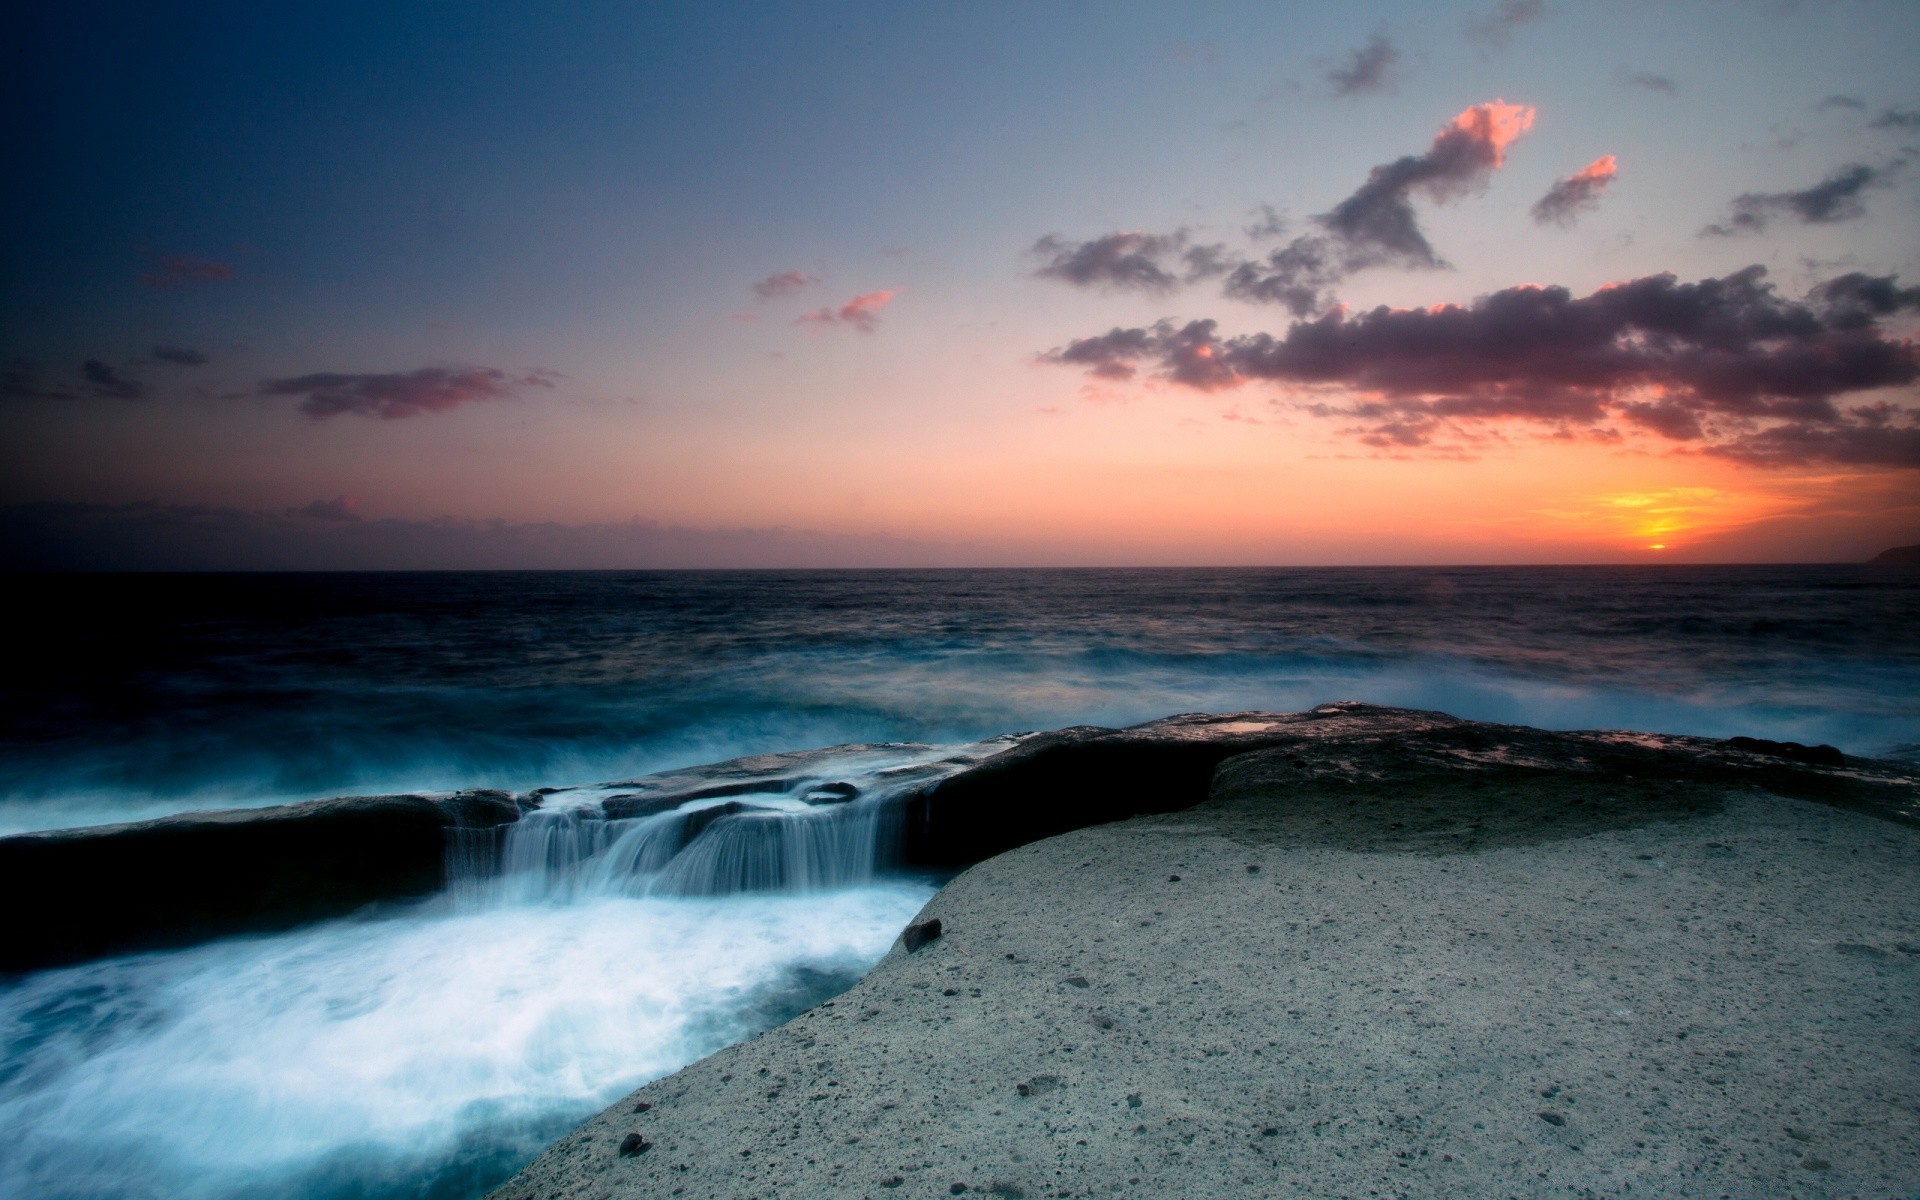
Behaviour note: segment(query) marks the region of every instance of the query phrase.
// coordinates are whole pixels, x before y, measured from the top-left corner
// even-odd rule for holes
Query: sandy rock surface
[[[859,986],[787,1024],[645,1087],[566,1137],[493,1194],[503,1200],[574,1197],[1510,1196],[1913,1197],[1920,1188],[1920,846],[1911,779],[1885,763],[1794,767],[1720,743],[1619,734],[1553,734],[1395,710],[1336,705],[1284,717],[1193,718],[1026,742],[1007,763],[1187,734],[1268,740],[1219,764],[1204,804],[1055,835],[985,861],[958,876],[926,906],[944,934],[911,952],[898,945]]]

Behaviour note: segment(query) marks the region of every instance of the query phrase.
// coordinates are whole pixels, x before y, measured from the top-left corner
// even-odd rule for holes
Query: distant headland
[[[1893,548],[1883,551],[1869,561],[1869,565],[1920,565],[1920,544]]]

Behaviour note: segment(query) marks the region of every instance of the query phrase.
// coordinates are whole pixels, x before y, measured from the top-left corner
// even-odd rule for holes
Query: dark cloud
[[[1252,211],[1251,216],[1255,219],[1248,225],[1243,227],[1243,232],[1248,239],[1254,241],[1263,241],[1275,239],[1285,234],[1288,224],[1283,214],[1273,204],[1261,204]]]
[[[1348,391],[1354,400],[1305,406],[1315,416],[1345,419],[1362,442],[1383,447],[1427,446],[1446,433],[1506,420],[1571,436],[1613,438],[1624,424],[1717,455],[1771,463],[1830,461],[1862,465],[1920,467],[1920,411],[1908,404],[1840,408],[1836,398],[1920,381],[1920,346],[1882,330],[1882,317],[1920,310],[1920,288],[1900,288],[1892,277],[1846,276],[1826,282],[1799,303],[1781,298],[1758,266],[1718,279],[1683,285],[1670,275],[1645,276],[1576,298],[1566,288],[1524,286],[1493,293],[1466,305],[1331,313],[1291,325],[1285,333],[1220,338],[1211,319],[1111,331],[1050,351],[1044,360],[1083,367],[1099,378],[1122,381],[1143,373],[1210,392],[1256,381]]]
[[[1227,272],[1233,264],[1225,248],[1217,244],[1193,245],[1184,229],[1164,236],[1137,232],[1117,232],[1083,242],[1071,242],[1053,234],[1039,239],[1027,253],[1044,261],[1034,273],[1036,277],[1056,279],[1078,286],[1165,294],[1182,282],[1190,283]]]
[[[874,333],[878,326],[881,311],[889,305],[896,293],[892,290],[883,290],[853,297],[837,307],[826,306],[804,313],[795,320],[795,324],[809,325],[822,328],[840,325],[849,326],[865,333]]]
[[[1334,95],[1342,98],[1392,89],[1392,70],[1400,59],[1400,54],[1383,30],[1377,33],[1363,46],[1353,51],[1345,62],[1327,72],[1326,78]]]
[[[1509,44],[1516,30],[1543,17],[1547,11],[1543,0],[1503,0],[1496,8],[1471,19],[1466,23],[1465,34],[1469,39],[1489,48],[1503,48]]]
[[[42,382],[38,363],[26,358],[13,358],[0,365],[0,396],[16,399],[72,400],[78,397],[71,389],[48,385]]]
[[[1667,76],[1645,71],[1622,72],[1621,81],[1626,85],[1664,94],[1675,94],[1678,89],[1674,80]]]
[[[145,286],[161,290],[174,290],[200,284],[224,281],[233,277],[233,268],[226,263],[190,255],[160,258],[156,268],[141,275],[140,280]]]
[[[1571,225],[1581,212],[1594,208],[1617,174],[1617,163],[1614,155],[1605,155],[1570,176],[1558,179],[1531,209],[1533,219],[1540,224]]]
[[[188,348],[165,346],[155,346],[152,351],[152,358],[158,361],[184,366],[197,366],[206,364],[208,360],[204,354]]]
[[[790,270],[770,275],[753,284],[751,289],[759,299],[768,300],[787,296],[819,282],[819,278],[798,270]]]
[[[1861,98],[1844,95],[1831,95],[1822,100],[1815,106],[1817,111],[1826,111],[1832,109],[1864,110],[1867,106],[1866,102]]]
[[[354,517],[350,501],[343,498],[274,511],[143,502],[123,505],[42,503],[0,507],[0,570],[672,569],[676,568],[941,566],[994,560],[991,547],[909,540],[885,535],[846,535],[780,528],[686,528],[644,520],[575,524],[451,518],[409,519]]]
[[[1246,262],[1227,276],[1226,293],[1235,299],[1282,304],[1299,316],[1330,304],[1329,289],[1350,273],[1372,267],[1440,268],[1447,265],[1426,239],[1411,203],[1417,195],[1441,204],[1482,187],[1503,162],[1506,148],[1530,127],[1535,111],[1527,106],[1497,102],[1469,107],[1441,130],[1424,154],[1407,156],[1373,168],[1364,184],[1330,211],[1313,219],[1321,231],[1303,235],[1261,259]]]
[[[554,373],[540,370],[517,375],[490,368],[424,368],[408,372],[378,373],[318,373],[261,382],[258,394],[275,397],[301,397],[300,411],[317,420],[348,414],[399,420],[425,413],[446,411],[466,403],[512,396],[522,387],[553,387]]]
[[[1802,191],[1742,194],[1733,201],[1726,221],[1707,226],[1702,236],[1728,236],[1764,230],[1772,218],[1785,215],[1806,223],[1823,224],[1852,219],[1865,214],[1860,195],[1870,187],[1884,185],[1901,164],[1897,163],[1879,168],[1857,163],[1839,168],[1819,183]]]
[[[1900,129],[1905,130],[1920,129],[1920,109],[1905,109],[1890,107],[1872,119],[1869,123],[1870,127],[1878,129]]]
[[[145,385],[139,381],[122,377],[111,367],[99,359],[87,359],[82,366],[82,375],[92,393],[97,396],[120,399],[140,399],[146,394]]]
[[[322,521],[356,521],[360,519],[358,512],[358,499],[352,496],[342,495],[331,499],[317,499],[305,505],[287,509],[287,515]]]

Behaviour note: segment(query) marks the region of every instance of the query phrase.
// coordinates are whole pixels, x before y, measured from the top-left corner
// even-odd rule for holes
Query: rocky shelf
[[[874,972],[838,999],[642,1088],[564,1138],[493,1194],[497,1200],[557,1197],[1640,1195],[1911,1195],[1920,1179],[1920,899],[1920,784],[1909,767],[1843,757],[1831,748],[1609,732],[1554,733],[1343,703],[1300,713],[1178,717],[1127,730],[1071,730],[1040,736],[908,797],[908,848],[917,862],[975,862],[939,893]]]

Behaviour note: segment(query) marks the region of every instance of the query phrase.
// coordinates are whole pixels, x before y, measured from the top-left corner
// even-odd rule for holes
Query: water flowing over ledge
[[[897,868],[955,869],[1052,834],[1143,813],[1176,811],[1202,802],[1216,766],[1233,755],[1289,748],[1313,777],[1364,783],[1403,773],[1514,770],[1717,780],[1914,817],[1908,805],[1876,798],[1911,781],[1900,765],[1844,757],[1831,747],[1648,734],[1557,733],[1461,720],[1443,714],[1344,702],[1293,714],[1252,713],[1171,717],[1123,730],[1083,727],[950,747],[886,744],[757,756],[589,788],[348,799],[0,839],[0,904],[44,914],[5,946],[0,971],[28,970],[143,947],[187,944],[232,933],[289,928],[386,902],[449,892],[459,904],[483,905],[598,896],[702,896],[829,889],[869,882]]]

